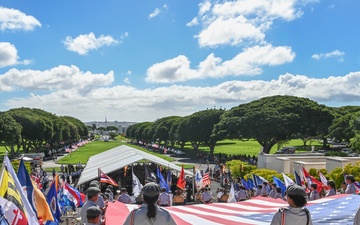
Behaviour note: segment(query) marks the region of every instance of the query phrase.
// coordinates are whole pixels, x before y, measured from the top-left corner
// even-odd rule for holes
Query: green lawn
[[[214,153],[216,154],[220,153],[228,155],[246,154],[247,155],[256,155],[260,152],[261,146],[255,139],[251,139],[246,141],[236,140],[228,140],[218,141],[216,145]],[[294,139],[289,142],[284,144],[284,146],[295,146],[298,151],[306,151],[310,150],[310,146],[310,142],[307,143],[307,147],[304,148],[302,140],[298,139]],[[187,143],[184,148],[185,153],[191,157],[195,157],[198,152],[194,151],[190,143]],[[199,152],[209,153],[209,146],[199,146]],[[319,148],[323,145],[317,141],[313,141],[311,144],[317,148]],[[270,153],[274,153],[278,150],[278,146],[276,145],[271,149]],[[180,146],[176,146],[176,148],[180,148]]]

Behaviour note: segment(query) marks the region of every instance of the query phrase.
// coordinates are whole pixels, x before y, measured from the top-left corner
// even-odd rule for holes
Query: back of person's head
[[[258,189],[262,189],[262,185],[258,184],[260,185],[257,185]]]
[[[351,181],[349,182],[354,183],[355,181],[355,179],[353,175],[346,175],[345,179]]]
[[[87,222],[95,222],[96,218],[100,216],[102,213],[102,211],[96,206],[89,206],[91,207],[87,208],[86,212]]]
[[[165,187],[161,189],[161,192],[166,192],[166,188]]]
[[[288,187],[287,187],[286,191],[287,197],[291,199],[296,207],[304,207],[307,203],[306,197],[306,193],[304,189],[300,186],[296,185],[292,185]]]
[[[314,190],[317,190],[318,185],[316,183],[312,183],[311,186]]]
[[[282,191],[280,187],[276,187],[277,194],[278,193],[282,193]]]
[[[124,188],[121,188],[121,193],[126,193],[127,189],[126,191],[126,188],[122,187]]]
[[[333,180],[329,180],[328,183],[328,184],[331,188],[336,190],[336,186],[334,181]]]
[[[148,206],[147,209],[147,216],[150,220],[150,218],[154,218],[156,215],[156,208],[155,204],[157,201],[159,196],[160,190],[160,186],[157,184],[153,182],[149,182],[151,183],[147,183],[143,188],[143,197],[145,204],[146,202]]]

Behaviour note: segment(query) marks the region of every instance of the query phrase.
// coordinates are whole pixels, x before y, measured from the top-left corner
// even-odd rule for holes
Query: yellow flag
[[[54,221],[54,219],[49,206],[44,195],[33,180],[31,180],[32,182],[33,187],[34,191],[34,195],[33,199],[37,212],[38,218],[42,218],[44,222],[45,221]]]

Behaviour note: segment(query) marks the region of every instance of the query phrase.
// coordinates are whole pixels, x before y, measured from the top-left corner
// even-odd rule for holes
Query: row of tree
[[[210,151],[210,155],[212,158],[217,141],[225,139],[248,139],[252,138],[257,140],[263,148],[263,153],[269,153],[271,149],[274,145],[282,142],[286,142],[294,138],[301,138],[306,146],[307,141],[314,138],[323,139],[324,147],[328,144],[326,141],[328,137],[334,138],[351,143],[354,150],[360,150],[360,106],[329,107],[318,103],[309,99],[292,96],[272,96],[267,97],[237,106],[229,110],[221,109],[209,109],[197,112],[185,117],[174,116],[166,117],[159,119],[154,122],[145,122],[134,124],[127,129],[127,137],[148,143],[155,142],[159,144],[163,143],[173,147],[176,142],[183,148],[186,142],[191,142],[194,150],[198,149],[199,145],[203,144],[209,147]]]
[[[88,136],[88,130],[84,123],[77,119],[69,116],[58,116],[40,109],[22,108],[16,108],[4,112],[0,112],[0,144],[4,146],[9,153],[11,157],[18,155],[20,150],[26,153],[32,150],[39,152],[45,145],[50,149],[63,145],[70,144]]]

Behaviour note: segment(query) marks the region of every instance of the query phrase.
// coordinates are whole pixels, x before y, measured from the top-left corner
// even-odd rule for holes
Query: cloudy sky
[[[308,98],[329,106],[360,105],[360,0],[270,0],[196,1],[192,0],[174,1],[127,1],[111,0],[107,1],[69,0],[58,1],[40,0],[36,1],[0,0],[0,111],[21,107],[40,108],[58,115],[69,115],[87,121],[111,120],[141,122],[174,115],[184,116],[208,108],[230,108],[262,97],[274,95],[294,95]]]

